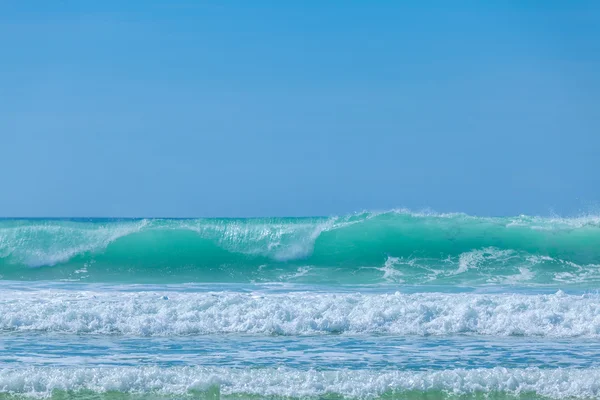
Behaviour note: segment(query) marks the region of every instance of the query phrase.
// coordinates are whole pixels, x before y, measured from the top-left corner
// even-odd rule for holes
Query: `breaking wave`
[[[287,293],[243,292],[121,291],[66,290],[50,289],[33,291],[6,289],[0,292],[0,332],[57,332],[62,333],[149,336],[170,336],[230,333],[279,335],[367,334],[422,335],[471,335],[561,337],[600,337],[600,294],[569,295],[559,291],[554,294],[400,293],[362,293],[291,292]]]
[[[493,398],[497,399],[568,398],[597,398],[600,394],[600,369],[542,369],[536,368],[508,369],[499,367],[486,369],[456,369],[441,371],[414,371],[392,370],[388,371],[350,370],[331,371],[325,370],[296,370],[284,368],[262,369],[241,369],[210,367],[173,367],[167,368],[147,367],[65,368],[36,367],[20,369],[0,368],[0,390],[13,396],[71,398],[91,398],[90,394],[113,394],[109,398],[127,398],[125,394],[144,396],[179,396],[189,395],[195,398],[241,398],[263,396],[270,398],[299,398],[398,399]]]
[[[592,285],[600,283],[600,219],[595,216],[566,219],[522,216],[506,218],[482,218],[459,214],[421,214],[404,211],[392,211],[381,213],[367,212],[340,217],[320,218],[195,219],[191,220],[155,219],[131,220],[0,220],[0,278],[15,280],[71,280],[95,282],[278,282],[332,283],[483,284],[565,284]]]

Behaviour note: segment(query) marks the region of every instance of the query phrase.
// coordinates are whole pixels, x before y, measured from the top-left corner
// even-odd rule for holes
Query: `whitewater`
[[[144,398],[261,399],[600,399],[600,217],[591,214],[574,218],[527,216],[489,217],[394,210],[329,217],[220,219],[0,219],[0,399],[52,398],[57,399],[140,399]]]

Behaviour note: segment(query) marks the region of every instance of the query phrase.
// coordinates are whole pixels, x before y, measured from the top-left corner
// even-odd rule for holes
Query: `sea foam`
[[[600,337],[600,296],[596,294],[570,295],[560,291],[554,294],[530,294],[414,293],[410,294],[296,292],[284,293],[256,292],[252,293],[224,292],[185,292],[90,290],[43,289],[31,291],[6,288],[0,292],[0,331],[27,331],[146,336],[167,336],[236,333],[290,335],[307,335],[341,333],[361,334],[430,335],[470,334],[475,335],[560,337]]]
[[[458,369],[439,371],[401,371],[342,370],[338,371],[296,370],[287,368],[267,369],[240,369],[193,367],[173,367],[167,368],[147,367],[65,368],[38,367],[20,369],[0,368],[0,392],[37,397],[49,397],[55,391],[91,391],[99,393],[107,392],[172,394],[181,395],[197,392],[209,392],[215,395],[250,395],[297,398],[316,398],[320,396],[342,396],[346,398],[367,399],[378,397],[387,393],[418,392],[442,392],[455,395],[507,393],[513,395],[534,394],[554,398],[595,398],[600,395],[600,369],[540,369],[536,368],[514,369],[499,368],[481,369]]]

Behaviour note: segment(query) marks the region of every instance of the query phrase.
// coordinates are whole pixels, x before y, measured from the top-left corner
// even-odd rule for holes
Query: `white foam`
[[[258,295],[241,292],[203,292],[199,293],[155,292],[125,292],[94,290],[79,291],[75,290],[43,289],[31,291],[6,288],[0,292],[0,331],[36,331],[147,336],[194,335],[218,333],[240,333],[293,335],[343,333],[376,333],[406,335],[438,335],[461,334],[506,336],[515,335],[553,337],[600,337],[600,296],[596,294],[568,295],[564,293],[527,295],[523,294],[419,293],[412,294],[348,293],[299,292],[283,293],[264,292]]]
[[[224,395],[286,396],[300,398],[337,395],[352,398],[368,399],[392,392],[419,391],[443,391],[453,395],[501,392],[517,395],[534,393],[552,398],[597,398],[600,394],[600,369],[540,369],[536,368],[516,369],[497,368],[485,369],[458,369],[438,371],[406,371],[340,370],[336,371],[296,370],[287,368],[267,369],[241,369],[190,367],[174,367],[168,368],[146,367],[68,368],[39,367],[22,369],[0,369],[0,392],[40,397],[50,397],[53,390],[72,391],[89,390],[95,392],[116,391],[130,393],[152,393],[181,395],[196,391],[210,391]]]
[[[269,257],[279,261],[285,261],[304,258],[312,254],[315,242],[321,233],[338,226],[336,217],[325,219],[309,219],[304,222],[277,220],[270,221],[234,220],[224,222],[207,220],[199,220],[185,221],[175,226],[178,228],[191,230],[197,233],[202,237],[215,240],[221,247],[230,251],[251,254],[257,254]]]
[[[310,266],[304,266],[302,267],[298,267],[296,271],[294,272],[282,274],[279,279],[286,282],[291,281],[295,281],[293,280],[299,279],[305,276],[310,272],[311,268]]]
[[[388,256],[385,262],[383,267],[377,269],[383,272],[383,279],[387,282],[401,283],[405,281],[401,278],[403,274],[399,269],[394,267],[405,264],[408,265],[413,266],[412,260],[405,261],[403,258],[397,257]]]
[[[486,248],[473,250],[468,252],[461,253],[458,262],[459,267],[454,274],[460,274],[472,269],[477,269],[482,263],[491,261],[502,264],[513,258],[518,257],[515,251],[511,250],[503,250],[493,247],[488,247]]]
[[[600,215],[596,213],[588,213],[573,217],[561,217],[557,215],[546,217],[521,215],[517,217],[509,217],[506,227],[529,227],[534,230],[570,229],[589,227],[596,228],[600,226]]]

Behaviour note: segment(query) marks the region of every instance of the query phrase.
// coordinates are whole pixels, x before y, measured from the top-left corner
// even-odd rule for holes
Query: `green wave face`
[[[439,215],[393,211],[382,213],[364,213],[332,218],[202,219],[186,220],[153,219],[135,220],[0,220],[0,274],[3,280],[52,280],[59,279],[98,282],[178,283],[185,282],[275,282],[372,284],[381,283],[477,285],[484,284],[562,284],[592,286],[600,282],[600,217],[587,217],[568,219],[531,217],[481,218],[461,214]]]

